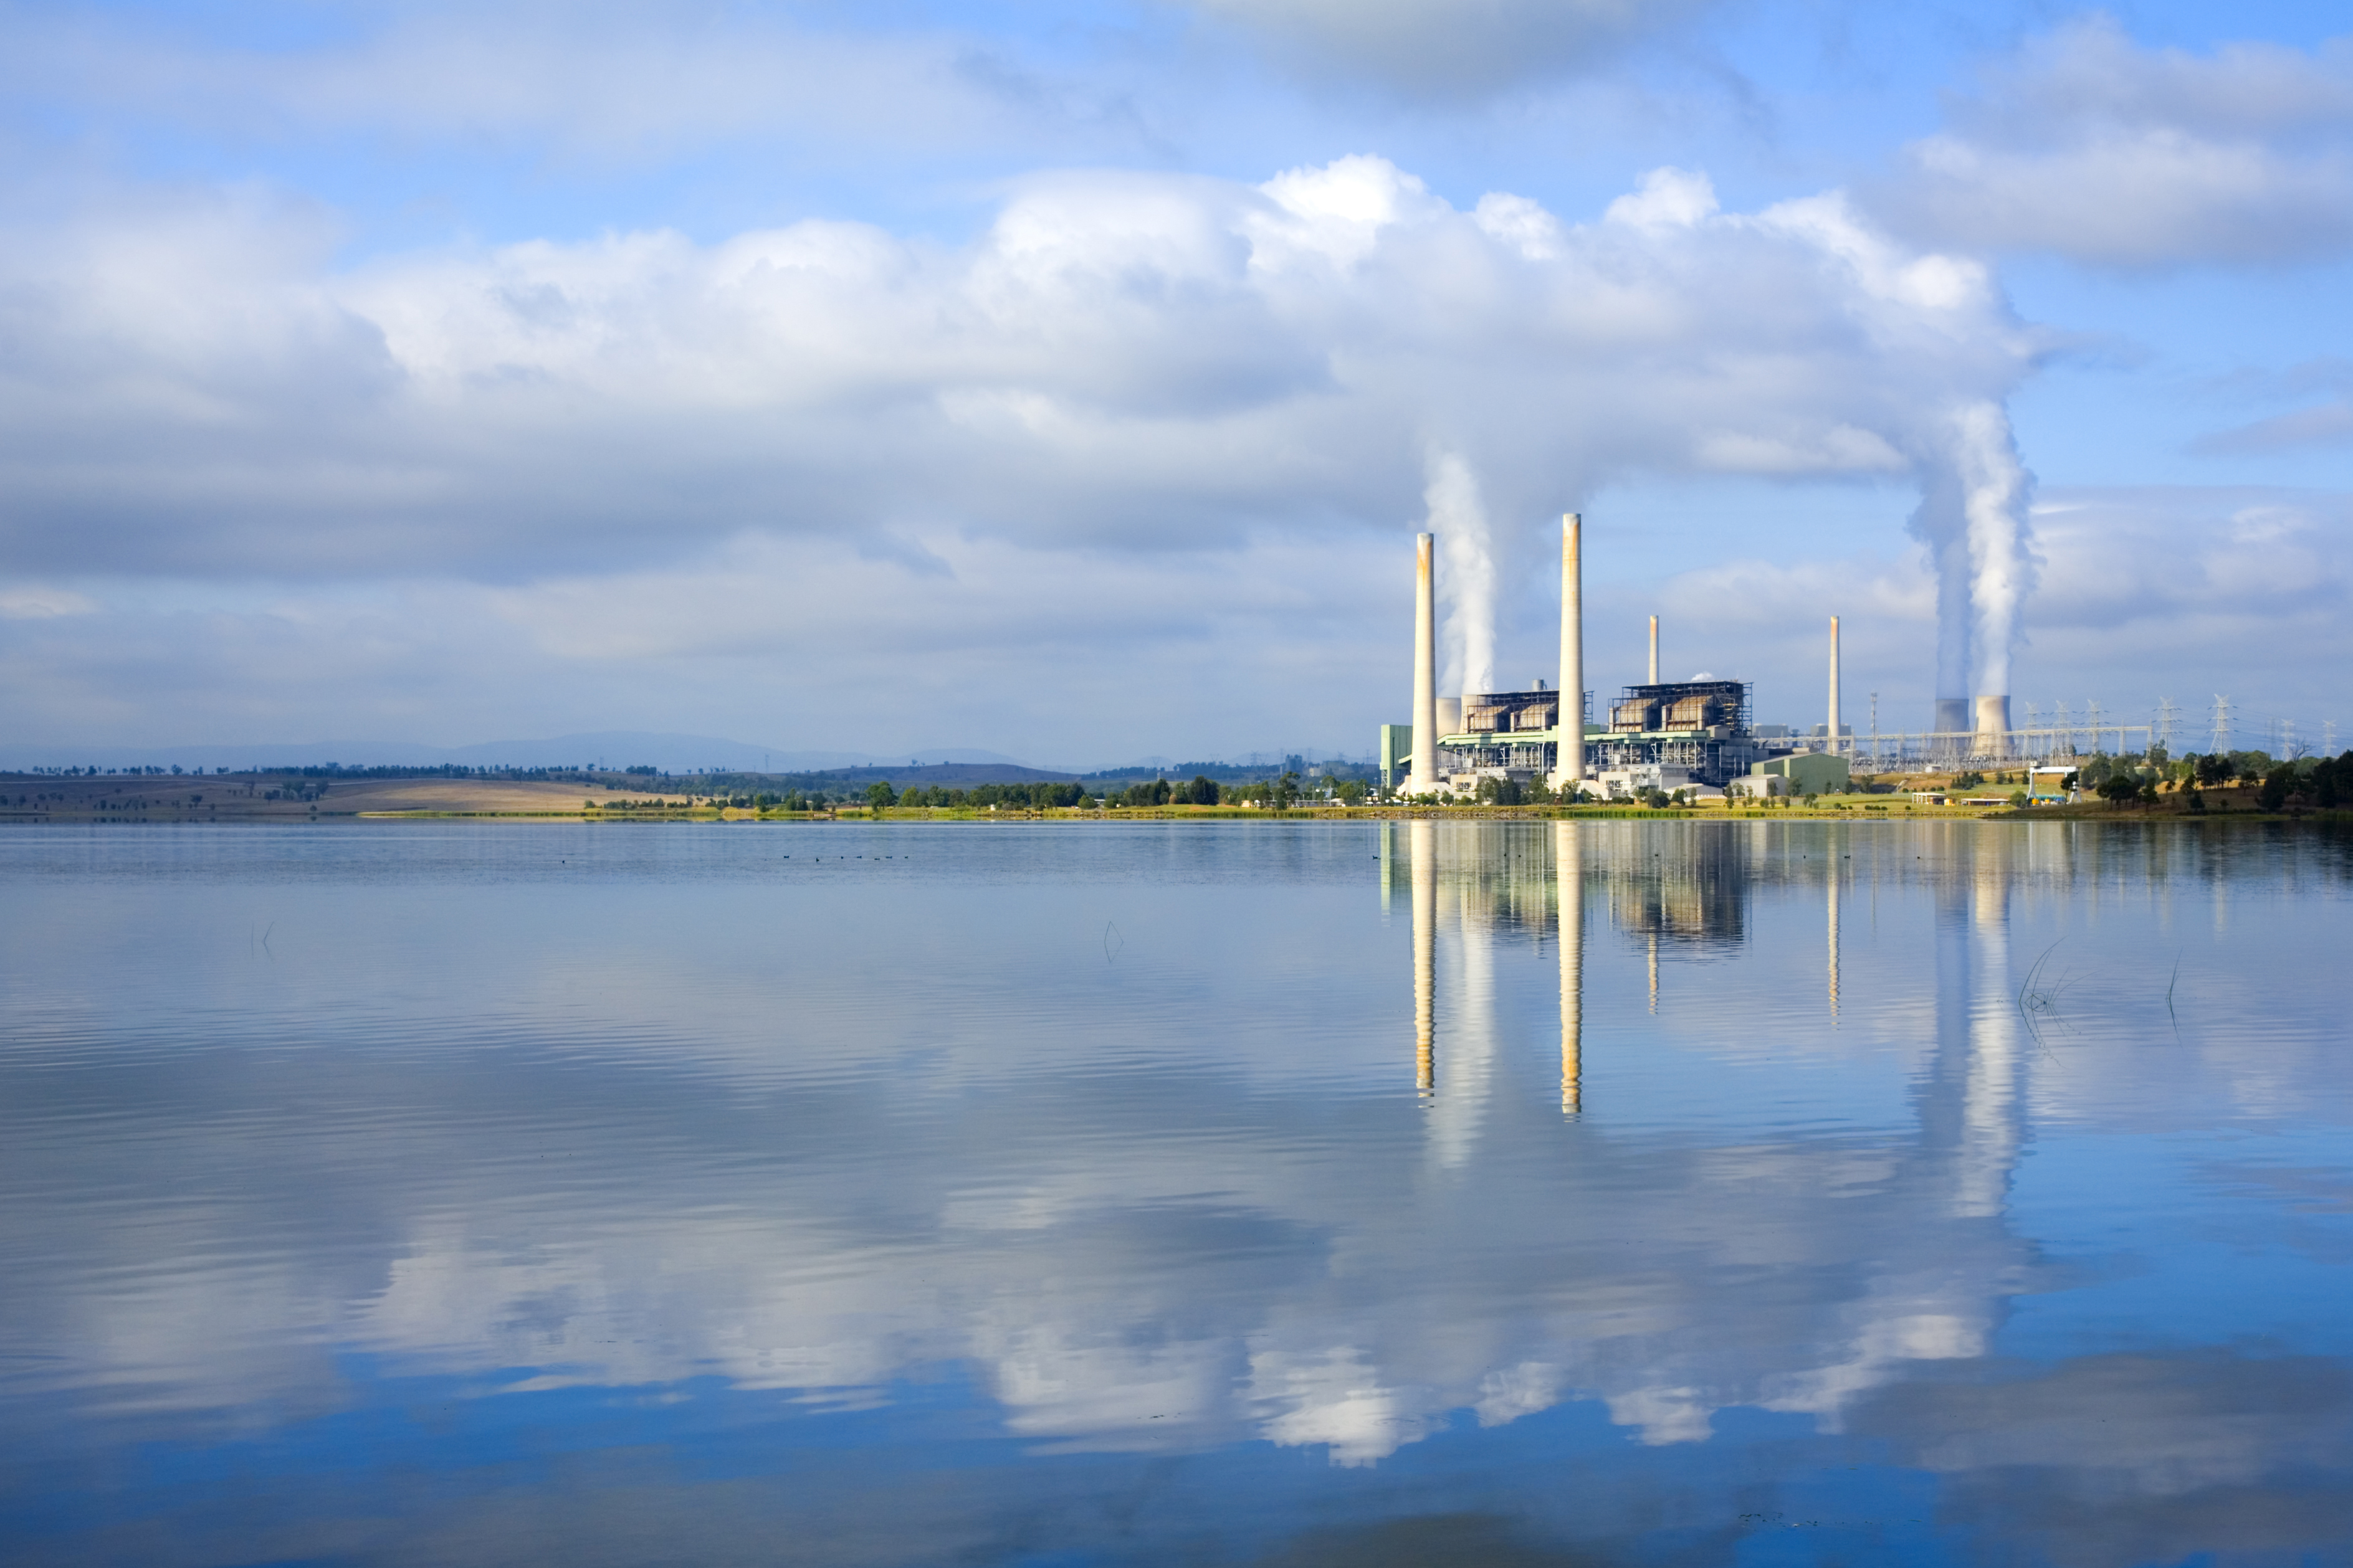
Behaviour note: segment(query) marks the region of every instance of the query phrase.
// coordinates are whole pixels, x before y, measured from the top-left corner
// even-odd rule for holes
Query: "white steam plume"
[[[1445,604],[1441,638],[1445,646],[1441,688],[1447,693],[1494,691],[1497,574],[1490,529],[1474,475],[1459,453],[1433,447],[1425,459],[1427,530],[1437,533],[1441,550],[1440,593]]]
[[[2007,694],[2010,688],[2010,662],[2020,633],[2020,608],[2033,584],[2034,564],[2028,516],[2031,478],[2021,464],[2007,412],[1998,402],[1980,400],[1963,405],[1945,416],[1932,452],[1921,462],[1922,500],[1910,522],[1914,532],[1931,547],[1938,576],[1937,696],[1944,698]]]
[[[2020,462],[2010,423],[2004,406],[1989,401],[1966,405],[1955,418],[1957,454],[1963,486],[1971,580],[1971,634],[1976,694],[2008,694],[2010,689],[2010,661],[2020,632],[2019,611],[2034,578],[2029,518],[2031,479]]]

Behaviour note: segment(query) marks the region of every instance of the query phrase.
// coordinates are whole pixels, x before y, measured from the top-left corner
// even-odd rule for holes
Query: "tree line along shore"
[[[2058,805],[2029,803],[2023,772],[1896,773],[1860,776],[1841,794],[1701,802],[1659,790],[1635,800],[1564,799],[1543,788],[1484,780],[1476,797],[1444,801],[1383,796],[1372,780],[1292,771],[1249,780],[1140,778],[1123,783],[1052,777],[899,787],[887,778],[823,788],[752,774],[655,775],[649,768],[606,773],[567,770],[285,769],[233,773],[81,769],[0,774],[0,817],[20,821],[211,821],[448,816],[610,820],[871,820],[1416,816],[1645,816],[1734,818],[1828,817],[2334,816],[2353,807],[2353,750],[2337,758],[2275,759],[2257,752],[2168,757],[2161,751],[2135,757],[2086,757],[2067,784],[2078,798]]]

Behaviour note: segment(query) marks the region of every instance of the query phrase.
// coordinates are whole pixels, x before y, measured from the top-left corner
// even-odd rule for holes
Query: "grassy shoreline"
[[[2185,810],[2086,804],[2028,808],[1906,805],[1724,808],[1625,805],[1534,806],[1529,805],[1302,807],[1284,810],[1221,806],[1015,809],[845,807],[831,811],[797,812],[737,808],[631,811],[373,811],[319,815],[380,820],[568,820],[619,823],[724,822],[762,824],[1192,821],[1603,820],[1904,822],[1907,821],[2263,823],[2353,821],[2353,811],[2263,812],[2255,809],[2191,813]]]
[[[2216,786],[2195,797],[2166,789],[2155,803],[2117,805],[2097,799],[2021,808],[2004,798],[1923,802],[1908,791],[1653,806],[1627,801],[1577,805],[1296,802],[1283,810],[1258,804],[1040,806],[1025,804],[876,806],[861,800],[798,810],[681,796],[537,780],[462,779],[319,779],[293,776],[20,776],[0,778],[0,822],[51,823],[395,821],[835,823],[994,822],[1444,821],[1672,820],[1692,822],[1845,821],[2342,821],[2353,813],[2306,809],[2263,812],[2256,787]]]
[[[195,812],[117,813],[0,811],[0,823],[26,826],[216,825],[317,825],[322,822],[471,821],[521,823],[581,822],[654,825],[688,822],[773,825],[1061,822],[1066,823],[1262,821],[1514,821],[1641,820],[1726,823],[1790,821],[1873,824],[1968,821],[2004,823],[2071,822],[2206,825],[2353,823],[2353,810],[2263,813],[2255,810],[2200,814],[2127,807],[1952,810],[1934,807],[1883,813],[1801,808],[1736,810],[1614,806],[1476,806],[1469,807],[1362,807],[1347,809],[1234,810],[1217,808],[1035,809],[991,812],[947,808],[873,812],[863,808],[816,813],[691,810],[622,814],[575,810],[406,810],[217,816]]]

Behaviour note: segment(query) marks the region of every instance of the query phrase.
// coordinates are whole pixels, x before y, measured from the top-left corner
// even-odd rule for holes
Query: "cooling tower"
[[[1934,730],[1936,738],[1932,741],[1930,755],[1936,760],[1951,761],[1965,753],[1968,745],[1965,738],[1974,731],[1974,721],[1971,700],[1967,698],[1940,698],[1936,700]]]
[[[1974,699],[1975,722],[1974,754],[1981,757],[2000,758],[2007,755],[2008,733],[2010,728],[2010,698],[2006,695],[1980,695]]]

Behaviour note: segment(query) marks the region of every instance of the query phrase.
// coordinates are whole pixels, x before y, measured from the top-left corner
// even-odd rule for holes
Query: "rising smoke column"
[[[2031,479],[2021,463],[2007,411],[1999,404],[1979,401],[1964,407],[1955,418],[1971,579],[1971,649],[1976,693],[2007,695],[2010,690],[2010,662],[2020,634],[2020,609],[2033,584],[2035,560],[2031,552],[2029,510]]]
[[[1433,447],[1425,459],[1427,530],[1437,533],[1443,557],[1439,589],[1445,605],[1441,637],[1444,645],[1442,690],[1451,693],[1494,691],[1497,574],[1491,531],[1475,477],[1458,452]]]
[[[2035,579],[2028,510],[2032,479],[2021,463],[2007,411],[2000,403],[1982,399],[1957,406],[1941,419],[1920,462],[1922,501],[1910,521],[1911,531],[1931,549],[1938,577],[1937,697],[1943,701],[2010,693],[2011,658],[2020,633],[2020,609]]]

